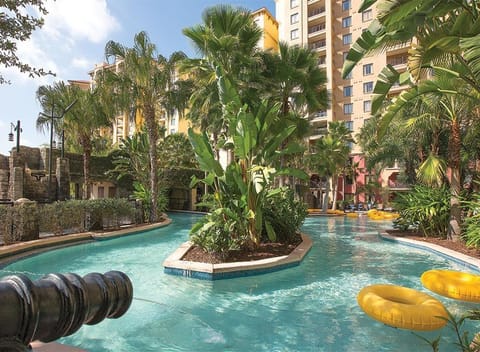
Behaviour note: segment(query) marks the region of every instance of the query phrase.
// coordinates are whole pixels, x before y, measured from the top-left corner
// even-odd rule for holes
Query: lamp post
[[[52,156],[53,141],[54,119],[62,119],[66,113],[70,110],[77,101],[77,99],[65,108],[60,116],[54,116],[54,106],[55,108],[54,102],[52,105],[51,114],[50,116],[42,112],[39,114],[45,117],[50,119],[50,138],[49,159],[49,165],[48,192],[48,197],[50,201],[51,189],[52,167],[53,167]]]
[[[21,127],[20,126],[20,120],[18,120],[16,125],[15,125],[12,123],[10,123],[11,127],[11,131],[8,135],[8,140],[13,143],[14,137],[13,131],[17,132],[16,133],[16,148],[17,154],[20,150],[20,134],[22,131]]]

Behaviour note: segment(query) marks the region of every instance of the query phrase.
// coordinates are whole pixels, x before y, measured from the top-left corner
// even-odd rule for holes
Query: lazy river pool
[[[167,227],[121,238],[78,245],[43,253],[10,264],[0,270],[0,276],[23,273],[35,280],[47,273],[60,272],[74,272],[82,276],[91,272],[123,271],[131,278],[134,289],[134,298],[130,309],[120,319],[107,319],[96,325],[83,327],[76,333],[58,341],[94,352],[113,351],[197,351],[269,351],[313,351],[432,351],[431,347],[410,331],[389,327],[366,316],[357,304],[356,297],[361,288],[370,284],[386,283],[410,287],[429,293],[441,300],[452,313],[459,314],[472,309],[479,309],[478,305],[454,301],[431,293],[422,287],[419,278],[424,271],[435,268],[472,271],[437,254],[382,240],[378,235],[378,230],[390,224],[385,222],[371,222],[365,217],[355,218],[337,217],[333,218],[315,217],[307,218],[302,230],[313,239],[314,245],[302,263],[298,266],[269,274],[214,281],[206,281],[164,274],[162,261],[188,238],[189,229],[199,216],[188,214],[169,214],[174,222]],[[456,351],[453,330],[447,326],[441,330],[417,334],[431,340],[442,334],[441,351]],[[472,333],[480,330],[480,324],[468,321],[465,329]]]

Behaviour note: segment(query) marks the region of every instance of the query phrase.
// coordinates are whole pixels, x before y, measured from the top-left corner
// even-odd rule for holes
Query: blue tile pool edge
[[[163,262],[164,273],[172,275],[212,281],[217,280],[259,275],[273,272],[297,266],[301,263],[312,247],[313,243],[309,236],[301,234],[303,241],[287,256],[279,257],[246,262],[215,264],[189,262],[185,262],[181,259],[186,254],[193,244],[188,241],[184,243]]]
[[[171,275],[180,276],[197,279],[211,281],[243,277],[254,276],[270,273],[298,266],[300,265],[301,261],[296,262],[286,263],[283,264],[267,268],[252,269],[248,270],[244,270],[225,272],[218,272],[214,273],[169,267],[164,267],[164,273]]]

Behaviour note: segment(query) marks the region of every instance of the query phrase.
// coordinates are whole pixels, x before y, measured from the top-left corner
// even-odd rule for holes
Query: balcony
[[[316,41],[310,44],[309,43],[309,48],[313,50],[319,51],[327,49],[326,48],[326,40],[318,40],[320,41]]]
[[[312,20],[318,17],[325,15],[325,7],[320,7],[313,9],[308,12],[308,20]]]
[[[394,191],[398,191],[405,190],[403,191],[409,190],[411,189],[411,185],[410,185],[396,181],[393,181],[389,180],[388,182],[388,186],[390,190]]]
[[[309,115],[308,119],[310,120],[308,121],[314,122],[323,121],[327,119],[327,112],[325,111],[319,111],[314,113],[313,113]]]
[[[327,134],[328,132],[328,128],[326,127],[319,127],[317,128],[312,128],[311,131],[311,136],[323,136]]]
[[[308,28],[308,38],[312,38],[324,33],[325,33],[326,25],[323,23]]]

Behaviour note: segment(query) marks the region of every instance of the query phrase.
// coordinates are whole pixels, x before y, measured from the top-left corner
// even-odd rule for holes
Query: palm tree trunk
[[[332,202],[333,202],[332,206],[332,210],[336,210],[337,191],[338,183],[338,177],[337,175],[333,175],[332,178]]]
[[[451,133],[449,141],[449,159],[450,191],[451,195],[450,202],[450,214],[448,231],[447,236],[448,240],[457,241],[460,239],[461,231],[461,211],[459,195],[461,190],[460,177],[460,155],[461,145],[460,126],[458,120],[454,119],[451,126]]]
[[[82,197],[86,200],[90,199],[91,193],[90,171],[91,151],[91,144],[89,138],[82,138],[83,158],[83,164],[84,182],[83,193]]]
[[[157,212],[158,200],[158,184],[157,161],[157,152],[158,132],[158,128],[157,124],[155,120],[155,115],[154,108],[150,106],[144,106],[145,119],[145,123],[147,128],[149,140],[150,182],[150,205],[149,222],[153,223],[157,221],[158,216]]]
[[[330,177],[327,177],[325,195],[323,199],[322,210],[322,211],[326,213],[328,208],[329,197],[330,189]]]

